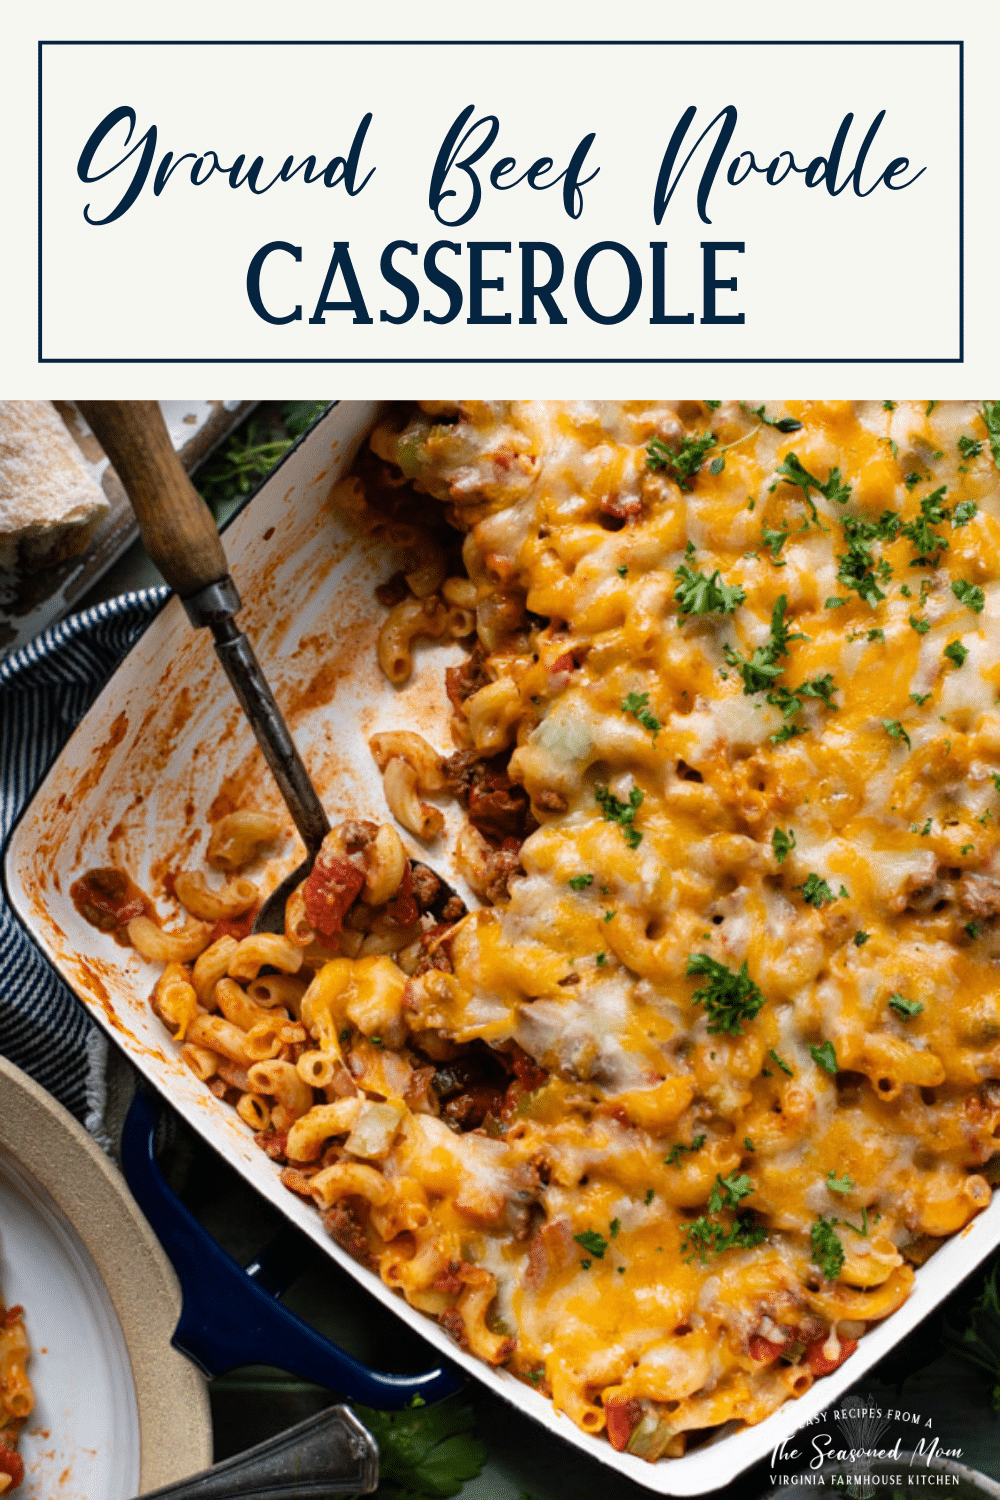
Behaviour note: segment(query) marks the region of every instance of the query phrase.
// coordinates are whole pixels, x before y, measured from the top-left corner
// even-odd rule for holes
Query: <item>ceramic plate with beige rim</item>
[[[28,1370],[36,1393],[36,1408],[20,1438],[26,1476],[16,1500],[126,1500],[210,1465],[212,1450],[207,1387],[193,1366],[169,1345],[182,1303],[175,1274],[118,1172],[74,1118],[28,1076],[0,1056],[0,1281],[7,1304],[22,1303],[33,1354]]]

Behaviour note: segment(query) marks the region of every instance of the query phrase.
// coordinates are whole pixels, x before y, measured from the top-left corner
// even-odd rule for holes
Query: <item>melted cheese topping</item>
[[[541,1216],[528,1240],[502,1220],[457,1213],[438,1173],[439,1210],[465,1258],[491,1271],[519,1370],[583,1426],[649,1457],[684,1451],[677,1435],[735,1417],[754,1422],[851,1353],[857,1334],[903,1302],[929,1244],[960,1229],[991,1197],[981,1166],[997,1152],[1000,1047],[998,819],[1000,815],[1000,484],[973,403],[768,402],[764,423],[746,402],[425,403],[375,435],[374,448],[445,505],[462,531],[490,682],[465,701],[455,723],[460,744],[513,747],[509,773],[527,789],[540,827],[524,844],[508,904],[467,917],[454,944],[454,972],[411,981],[409,1022],[459,1041],[515,1039],[550,1074],[485,1160],[482,1135],[443,1142],[493,1197],[533,1173]],[[684,613],[682,583],[692,573],[740,595],[733,608]],[[688,474],[648,461],[709,431],[716,441]],[[719,1009],[744,974],[759,1008]]]

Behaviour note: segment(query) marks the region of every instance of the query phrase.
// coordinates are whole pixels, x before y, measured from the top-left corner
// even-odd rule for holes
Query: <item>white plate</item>
[[[119,1175],[74,1119],[24,1074],[0,1057],[0,1283],[7,1305],[22,1303],[32,1354],[29,1370],[37,1405],[20,1438],[26,1473],[19,1500],[123,1500],[196,1471],[211,1462],[211,1433],[206,1386],[191,1365],[168,1345],[181,1306],[175,1275]]]
[[[147,1003],[157,969],[84,923],[68,898],[71,880],[91,866],[118,862],[153,893],[167,870],[201,857],[208,808],[248,802],[278,811],[281,803],[205,635],[191,630],[179,601],[172,599],[116,673],[57,760],[9,842],[4,872],[10,899],[22,921],[98,1020],[187,1120],[251,1183],[375,1296],[454,1362],[552,1431],[639,1484],[665,1494],[693,1495],[725,1485],[854,1384],[985,1258],[1000,1237],[1000,1197],[918,1271],[908,1303],[866,1335],[848,1362],[754,1428],[722,1431],[680,1459],[650,1465],[584,1432],[523,1382],[465,1355],[436,1324],[415,1311],[331,1241],[310,1206],[280,1186],[277,1167],[263,1156],[233,1110],[216,1100],[183,1064]],[[373,730],[406,725],[446,749],[450,711],[440,685],[447,654],[438,646],[420,646],[412,682],[397,691],[382,677],[375,660],[375,640],[382,615],[371,590],[397,566],[371,541],[355,542],[327,505],[331,481],[347,467],[380,410],[375,403],[338,404],[312,431],[226,530],[225,548],[245,606],[240,618],[278,695],[332,821],[350,814],[386,819],[385,797],[366,742]],[[274,881],[298,864],[302,847],[291,838],[267,872]],[[452,863],[435,849],[431,861],[458,883]]]

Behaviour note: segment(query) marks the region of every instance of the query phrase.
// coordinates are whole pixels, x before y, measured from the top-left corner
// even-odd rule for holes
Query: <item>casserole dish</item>
[[[13,907],[78,994],[150,1079],[241,1172],[387,1305],[443,1352],[544,1425],[630,1478],[660,1493],[695,1494],[720,1486],[770,1450],[855,1381],[987,1254],[996,1237],[997,1207],[992,1205],[918,1271],[912,1296],[886,1323],[870,1331],[849,1363],[752,1429],[723,1429],[679,1460],[651,1465],[611,1449],[557,1415],[546,1400],[502,1370],[487,1370],[328,1241],[312,1210],[291,1199],[237,1118],[202,1088],[181,1062],[145,1003],[156,971],[81,920],[70,899],[69,884],[82,870],[114,860],[146,888],[157,890],[164,874],[199,847],[204,822],[246,803],[275,812],[278,800],[204,641],[191,634],[178,602],[172,601],[120,669],[56,763],[10,841],[5,874]],[[383,544],[353,538],[326,504],[331,483],[346,470],[380,409],[364,402],[333,409],[232,524],[226,548],[244,603],[243,618],[332,817],[386,818],[382,785],[366,743],[371,734],[405,725],[433,743],[447,743],[447,712],[439,686],[442,666],[459,659],[458,648],[434,647],[402,690],[392,688],[379,673],[374,646],[380,620],[371,592],[387,573]],[[268,880],[280,878],[297,864],[301,852],[289,845],[268,866]],[[446,857],[434,857],[444,873],[462,886]]]

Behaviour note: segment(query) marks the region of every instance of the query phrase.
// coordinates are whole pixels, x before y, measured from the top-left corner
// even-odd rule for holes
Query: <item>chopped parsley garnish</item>
[[[568,883],[572,889],[579,891],[589,888],[592,884],[595,877],[591,872],[586,874],[579,874],[571,877]]]
[[[978,939],[980,929],[976,923],[970,921],[969,923],[965,924],[965,931],[971,939]]]
[[[957,668],[962,667],[967,659],[969,652],[959,639],[951,642],[944,648],[943,655],[954,663]]]
[[[855,932],[853,940],[856,947],[861,947],[870,939],[870,933],[860,929]]]
[[[883,410],[890,412],[894,411],[896,409],[897,403],[891,400],[884,400],[882,403]]]
[[[890,996],[887,1003],[890,1008],[905,1021],[920,1014],[924,1008],[922,1003],[907,999],[897,992]]]
[[[703,403],[709,410],[715,410],[721,407],[722,402],[718,400],[711,401],[707,400]]]
[[[955,528],[966,524],[972,520],[978,512],[978,507],[975,501],[971,500],[958,502],[953,512],[952,523]]]
[[[981,613],[984,607],[985,599],[983,590],[964,579],[957,579],[952,582],[951,587],[952,592],[957,599],[975,613]]]
[[[788,855],[796,846],[796,842],[794,830],[790,828],[787,833],[779,828],[774,828],[772,835],[771,843],[778,865],[783,864]]]
[[[705,953],[689,955],[685,972],[687,976],[706,975],[709,983],[692,994],[692,1005],[704,1005],[708,1021],[707,1029],[711,1033],[727,1032],[732,1035],[742,1035],[741,1022],[753,1019],[765,1004],[765,996],[750,978],[746,960],[735,974],[727,967]]]
[[[788,655],[787,645],[790,641],[805,638],[801,633],[790,634],[785,619],[787,608],[787,596],[781,593],[775,602],[770,620],[770,638],[766,645],[756,647],[751,657],[745,659],[730,646],[725,646],[725,655],[728,664],[737,670],[744,683],[744,695],[765,691],[784,670],[778,663],[778,657]]]
[[[986,428],[994,463],[1000,470],[1000,401],[984,401],[979,414]]]
[[[819,908],[834,901],[836,897],[827,881],[814,872],[810,872],[803,884],[794,887],[802,892],[803,900],[809,905]]]
[[[769,1055],[776,1065],[788,1076],[793,1077],[794,1073],[793,1069],[779,1055],[773,1047],[769,1051]]]
[[[908,491],[912,491],[921,480],[922,476],[916,472],[911,472],[905,476],[904,483]]]
[[[968,435],[962,434],[957,441],[957,450],[963,459],[972,459],[978,457],[983,451],[983,441]]]
[[[908,749],[911,748],[911,742],[908,734],[899,720],[888,720],[884,719],[881,721],[886,731],[892,739],[901,741],[905,743]]]
[[[604,966],[607,961],[606,952],[602,950],[596,954],[595,960],[598,967]]]
[[[755,1150],[752,1140],[748,1135],[744,1139],[744,1147],[753,1154]]]
[[[826,599],[824,608],[836,608],[846,605],[849,601],[845,598],[835,596],[831,596]]]
[[[885,581],[891,574],[891,569],[884,559],[876,560],[868,537],[852,529],[845,522],[845,532],[848,538],[848,549],[846,553],[837,556],[838,568],[837,579],[843,586],[854,591],[873,609],[887,596],[879,586],[879,579]]]
[[[586,1259],[580,1259],[580,1267],[585,1271],[590,1269],[592,1265],[592,1260],[588,1258]]]
[[[851,485],[844,484],[839,467],[832,468],[825,483],[818,480],[804,467],[796,454],[793,452],[788,454],[776,471],[785,481],[801,489],[815,521],[819,519],[816,508],[810,497],[810,489],[814,489],[828,500],[844,505],[851,496]]]
[[[605,821],[617,823],[621,826],[624,838],[629,847],[633,849],[638,847],[643,837],[642,833],[633,826],[636,813],[644,798],[644,792],[634,785],[629,794],[629,801],[625,802],[616,797],[607,786],[597,785],[594,790],[595,799],[601,807]]]
[[[617,566],[616,570],[620,577],[625,578],[628,573],[628,565],[622,564]]]
[[[607,923],[614,919],[616,912],[610,909],[605,911],[603,918],[603,921]]]
[[[743,410],[754,416],[758,417],[762,423],[786,434],[801,430],[803,424],[795,418],[787,417],[776,419],[768,416],[763,405],[755,409],[748,408],[745,403],[740,402]]]
[[[855,1186],[853,1179],[846,1173],[839,1179],[832,1168],[828,1173],[826,1179],[826,1185],[830,1191],[840,1194],[846,1194],[852,1191]]]
[[[649,1188],[644,1197],[644,1202],[646,1206],[649,1206],[652,1202],[655,1195],[655,1191],[653,1188]]]
[[[661,726],[660,722],[648,707],[649,694],[630,691],[620,705],[622,711],[635,717],[642,726],[652,733],[654,745]]]
[[[747,1216],[737,1217],[728,1230],[719,1220],[703,1215],[696,1220],[683,1226],[685,1232],[681,1242],[681,1252],[690,1250],[689,1260],[697,1255],[702,1263],[706,1262],[709,1254],[718,1255],[732,1248],[753,1248],[763,1243],[767,1237],[767,1231],[763,1226],[755,1223]]]
[[[621,1223],[620,1219],[616,1217],[610,1222],[609,1231],[609,1236],[611,1240],[615,1239],[619,1233],[621,1228]]]
[[[608,1248],[608,1242],[599,1232],[592,1230],[585,1230],[574,1235],[574,1241],[592,1256],[599,1259],[603,1258]]]
[[[717,476],[722,473],[725,467],[725,456],[721,455],[713,459],[709,467],[709,471],[713,476]]]
[[[791,532],[787,530],[776,530],[762,527],[762,541],[769,550],[773,561],[777,562],[784,544]]]
[[[689,1153],[693,1154],[701,1150],[707,1138],[704,1133],[694,1136],[689,1146],[683,1143],[676,1143],[664,1160],[664,1164],[676,1166],[680,1164],[680,1153]]]
[[[718,1173],[708,1200],[709,1211],[713,1213],[719,1212],[723,1207],[736,1209],[743,1199],[753,1194],[756,1187],[748,1174],[739,1175],[731,1174],[723,1179]]]
[[[917,633],[922,635],[927,633],[930,628],[930,622],[925,618],[920,618],[910,614],[909,619],[909,624]]]
[[[837,1221],[820,1216],[813,1224],[810,1231],[811,1259],[822,1271],[825,1278],[829,1280],[835,1280],[842,1270],[845,1258],[844,1251],[834,1227]]]
[[[921,516],[899,528],[902,534],[912,542],[918,553],[910,566],[922,566],[937,567],[942,553],[950,546],[944,537],[933,531],[932,527],[950,519],[951,511],[940,502],[947,491],[947,486],[942,486],[931,494],[922,498],[920,502]]]
[[[782,685],[767,693],[767,703],[780,708],[786,721],[792,719],[804,706],[803,700],[809,698],[822,700],[828,709],[836,711],[838,706],[833,702],[832,694],[836,690],[832,675],[828,673],[804,682],[794,689],[788,689]],[[800,725],[790,725],[786,724],[782,729],[770,737],[773,743],[780,743],[804,731]]]
[[[670,448],[658,438],[652,438],[646,449],[646,466],[655,471],[666,471],[682,491],[690,491],[692,487],[690,482],[701,467],[709,450],[716,445],[716,436],[708,430],[700,435],[686,436],[676,450]]]
[[[912,693],[909,695],[911,700],[918,706],[923,706],[929,699],[933,695],[929,692],[922,694],[916,693]]]
[[[819,1067],[832,1076],[836,1074],[838,1070],[837,1060],[833,1044],[830,1040],[826,1040],[818,1046],[810,1045],[809,1050],[810,1054]]]
[[[678,586],[673,595],[681,613],[687,615],[703,615],[711,613],[731,614],[746,598],[745,591],[739,585],[727,585],[722,579],[720,572],[717,568],[710,577],[703,573],[695,572],[686,564],[681,564],[675,571],[674,576]]]

